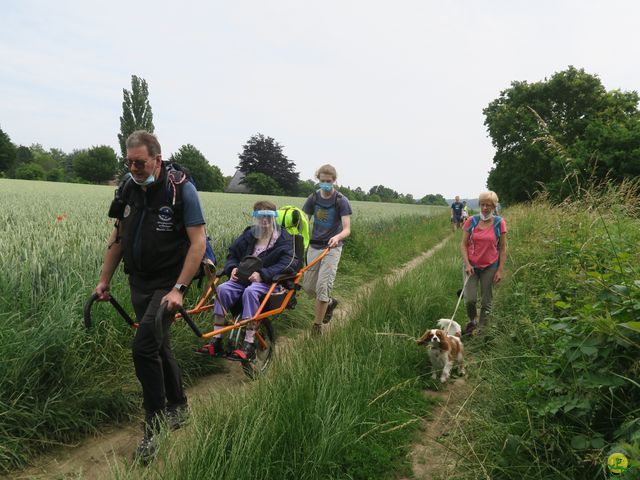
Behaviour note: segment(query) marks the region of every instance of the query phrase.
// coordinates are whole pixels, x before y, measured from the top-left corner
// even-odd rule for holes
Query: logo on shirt
[[[159,219],[164,222],[168,222],[172,221],[173,215],[173,211],[170,207],[166,206],[159,208]]]
[[[131,207],[128,205],[126,205],[123,214],[123,218],[127,218],[130,214],[131,210]]]
[[[159,209],[158,214],[158,220],[156,228],[156,231],[164,232],[168,232],[173,231],[174,228],[172,220],[173,218],[173,211],[169,206],[164,206]]]
[[[326,228],[331,228],[334,218],[335,207],[328,208],[317,206],[314,215],[314,222],[318,223]]]

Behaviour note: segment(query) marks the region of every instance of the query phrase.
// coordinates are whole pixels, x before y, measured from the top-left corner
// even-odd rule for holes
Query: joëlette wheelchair
[[[242,345],[247,326],[251,322],[256,322],[255,334],[256,354],[253,360],[240,360],[245,374],[252,378],[256,378],[267,370],[273,357],[275,348],[275,337],[271,318],[280,314],[286,309],[294,309],[297,302],[296,293],[301,287],[300,283],[305,272],[323,259],[329,251],[328,247],[315,260],[299,269],[296,273],[279,275],[275,277],[267,293],[261,297],[261,303],[255,315],[248,319],[241,319],[241,300],[225,312],[226,326],[203,333],[191,317],[212,310],[217,296],[217,286],[224,275],[223,270],[215,271],[213,265],[204,261],[202,265],[200,279],[197,283],[197,288],[202,288],[203,279],[207,282],[194,307],[190,309],[182,307],[177,310],[174,320],[184,319],[197,337],[207,340],[218,334],[228,334],[225,343],[225,352],[228,356]],[[139,325],[129,316],[124,308],[111,296],[108,300],[123,319],[134,329]],[[92,327],[91,309],[98,296],[94,293],[86,302],[84,308],[84,322],[87,329]],[[304,238],[300,235],[294,235],[294,250],[297,258],[305,259]],[[163,304],[158,311],[155,321],[160,325],[166,312],[166,304]]]

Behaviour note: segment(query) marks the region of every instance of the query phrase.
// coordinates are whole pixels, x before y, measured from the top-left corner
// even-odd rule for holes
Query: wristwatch
[[[178,283],[176,284],[175,284],[173,288],[178,290],[179,292],[183,294],[185,293],[187,289],[187,285]]]

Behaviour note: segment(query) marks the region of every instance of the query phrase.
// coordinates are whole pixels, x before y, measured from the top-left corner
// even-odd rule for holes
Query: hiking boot
[[[331,298],[327,307],[327,309],[323,319],[323,324],[329,323],[332,318],[334,310],[338,304],[339,303],[337,299],[333,298]]]
[[[256,348],[254,343],[244,341],[241,349],[235,350],[229,357],[229,359],[239,361],[253,361],[256,357]]]
[[[311,336],[316,337],[317,337],[321,336],[322,330],[321,324],[316,324],[315,322],[312,326],[311,332]]]
[[[200,355],[214,357],[220,357],[224,356],[224,350],[223,341],[221,337],[213,337],[209,342],[198,349],[196,353]]]
[[[145,465],[149,464],[153,459],[157,451],[157,442],[155,436],[146,434],[145,435],[138,445],[135,452],[134,457],[137,460],[141,462]]]
[[[465,336],[469,336],[473,335],[473,333],[477,326],[477,320],[473,320],[469,321],[464,328],[462,335]]]
[[[187,421],[189,417],[190,413],[188,405],[186,404],[167,406],[165,409],[164,414],[167,425],[171,430],[176,430],[182,427]]]

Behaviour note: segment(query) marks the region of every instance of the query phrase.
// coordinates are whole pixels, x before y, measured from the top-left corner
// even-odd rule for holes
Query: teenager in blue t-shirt
[[[321,324],[329,322],[338,303],[336,299],[331,297],[331,293],[341,255],[343,240],[350,235],[350,220],[352,212],[351,206],[347,198],[335,189],[334,185],[337,178],[337,173],[334,167],[328,164],[320,167],[316,173],[316,177],[319,181],[320,189],[308,197],[302,209],[313,221],[310,243],[307,255],[308,264],[312,262],[329,246],[329,252],[321,261],[306,272],[303,279],[302,286],[305,291],[316,298],[315,315],[312,331],[313,334],[321,334]]]

